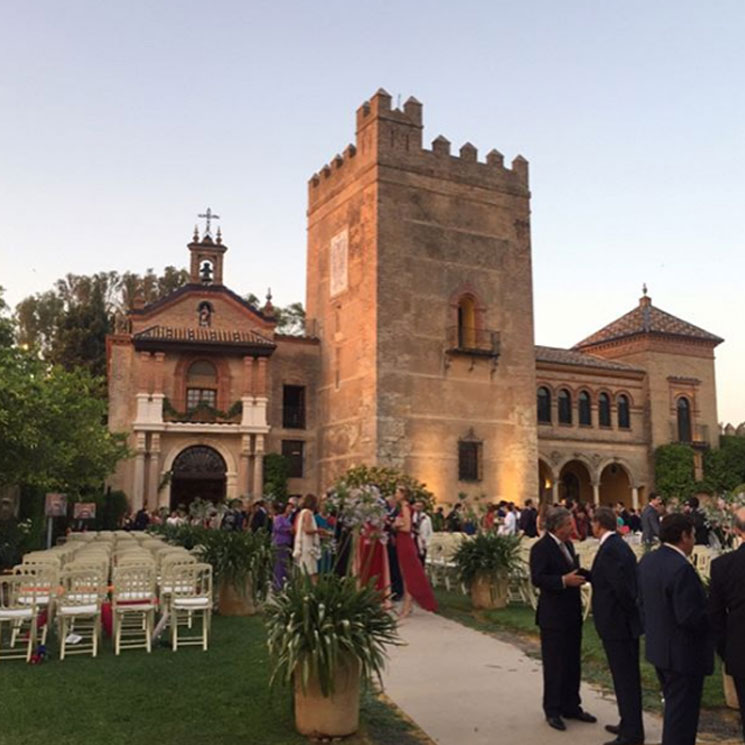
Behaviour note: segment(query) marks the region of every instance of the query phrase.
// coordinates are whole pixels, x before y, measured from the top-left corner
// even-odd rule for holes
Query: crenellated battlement
[[[408,98],[401,108],[393,108],[391,95],[381,88],[358,108],[356,114],[356,144],[350,144],[309,179],[309,205],[322,201],[344,186],[362,171],[374,165],[395,167],[435,177],[467,183],[489,189],[527,194],[529,179],[528,161],[521,155],[514,157],[510,168],[506,167],[502,153],[495,149],[490,150],[483,161],[479,161],[477,148],[469,142],[462,144],[457,155],[451,154],[451,142],[441,135],[433,139],[430,150],[422,146],[423,106],[415,97]]]

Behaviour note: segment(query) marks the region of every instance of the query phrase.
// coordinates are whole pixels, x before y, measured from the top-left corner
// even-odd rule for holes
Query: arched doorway
[[[627,508],[632,506],[632,494],[630,480],[626,469],[621,465],[617,463],[611,463],[602,470],[600,477],[600,504],[606,506],[612,506],[621,501]]]
[[[539,491],[539,500],[541,504],[552,504],[553,484],[553,477],[552,470],[545,461],[539,459],[538,463]]]
[[[176,509],[182,505],[186,507],[195,499],[199,498],[217,502],[225,499],[226,493],[226,465],[222,456],[213,448],[202,445],[185,448],[176,458],[172,467],[171,494],[171,509]]]
[[[592,503],[593,499],[593,494],[592,483],[589,471],[586,465],[581,460],[571,460],[562,467],[559,480],[559,496],[560,500],[569,499],[576,503],[579,502]]]

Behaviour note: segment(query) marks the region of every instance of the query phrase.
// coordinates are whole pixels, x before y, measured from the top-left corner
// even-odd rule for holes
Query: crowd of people
[[[621,533],[618,508],[595,507],[590,520],[591,533],[600,543],[591,568],[581,568],[572,541],[577,516],[565,506],[554,506],[544,514],[545,535],[531,548],[530,562],[531,580],[540,590],[536,619],[540,629],[544,679],[543,706],[548,725],[560,731],[566,730],[565,718],[593,724],[597,719],[582,708],[580,696],[582,619],[580,587],[589,582],[592,586],[592,608],[594,623],[605,650],[614,685],[620,720],[605,727],[616,736],[608,745],[632,745],[644,743],[639,655],[639,638],[645,635],[645,658],[654,666],[664,697],[663,745],[695,745],[704,678],[713,672],[715,646],[725,663],[726,671],[733,676],[742,712],[745,696],[745,544],[712,560],[709,594],[688,558],[701,538],[696,525],[701,525],[708,543],[710,528],[697,500],[690,500],[683,511],[666,514],[662,500],[653,494],[641,517],[641,533],[648,544],[659,543],[658,549],[646,552],[640,563]],[[745,507],[735,512],[733,534],[742,542],[745,538]]]

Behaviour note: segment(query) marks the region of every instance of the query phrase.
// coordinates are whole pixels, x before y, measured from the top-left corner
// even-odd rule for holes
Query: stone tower
[[[396,466],[427,483],[441,501],[452,501],[460,491],[517,501],[537,495],[537,451],[528,163],[519,155],[507,169],[500,153],[493,149],[482,163],[470,142],[452,156],[449,142],[440,135],[428,150],[422,147],[422,105],[414,98],[393,110],[390,95],[381,89],[357,110],[356,140],[309,180],[307,295],[308,329],[320,337],[323,351],[318,413],[321,486],[326,486],[349,466],[364,463]]]

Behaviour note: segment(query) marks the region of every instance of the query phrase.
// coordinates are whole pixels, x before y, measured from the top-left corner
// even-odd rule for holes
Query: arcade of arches
[[[607,463],[594,467],[583,459],[575,458],[565,461],[558,469],[554,468],[542,457],[538,462],[540,497],[541,503],[556,503],[565,499],[580,502],[609,505],[621,502],[627,507],[639,508],[644,489],[634,482],[626,466],[620,462]]]

